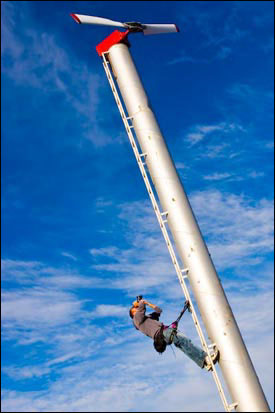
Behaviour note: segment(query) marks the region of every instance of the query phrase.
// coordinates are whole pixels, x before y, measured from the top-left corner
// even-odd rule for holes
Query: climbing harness
[[[171,328],[169,329],[173,329],[172,330],[171,334],[169,338],[169,342],[167,344],[169,345],[173,343],[173,340],[177,332],[178,324],[183,315],[188,308],[189,313],[190,311],[191,313],[190,304],[188,300],[186,301],[185,302],[184,307],[183,309],[176,320],[168,326],[165,326],[164,329]]]

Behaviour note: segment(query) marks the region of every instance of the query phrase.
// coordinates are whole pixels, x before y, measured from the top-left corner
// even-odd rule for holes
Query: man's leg
[[[194,345],[190,339],[185,336],[182,332],[177,331],[173,338],[173,343],[198,365],[199,367],[203,368],[205,363],[205,359],[207,355],[203,350]],[[168,343],[169,343],[171,335],[173,331],[172,329],[168,328],[163,331],[163,333],[165,338]]]

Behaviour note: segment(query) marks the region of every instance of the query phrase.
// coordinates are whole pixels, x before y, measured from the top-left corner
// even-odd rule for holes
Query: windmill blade
[[[165,33],[179,32],[179,28],[174,24],[144,24],[145,28],[143,29],[143,33],[146,35],[158,34]]]
[[[128,27],[124,24],[123,23],[104,18],[93,16],[84,15],[71,13],[71,17],[78,23],[81,24],[92,24],[99,25],[114,26],[126,28]]]
[[[178,27],[174,24],[146,24],[146,25],[136,22],[128,22],[124,23],[115,21],[105,18],[93,16],[78,14],[71,13],[71,17],[79,24],[89,24],[111,26],[122,27],[129,30],[131,33],[138,32],[142,32],[146,35],[177,32],[179,31]]]

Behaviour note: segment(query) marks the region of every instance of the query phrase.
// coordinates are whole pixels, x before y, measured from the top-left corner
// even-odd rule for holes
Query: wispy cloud
[[[208,180],[212,180],[210,181],[214,180],[214,181],[216,180],[220,180],[225,179],[231,177],[231,174],[227,173],[215,173],[211,175],[207,175],[203,176],[203,179]]]
[[[129,308],[121,306],[122,305],[109,305],[101,304],[96,307],[96,308],[92,315],[93,318],[110,317],[128,317],[128,314]]]
[[[248,174],[249,177],[254,179],[263,177],[266,175],[264,174],[266,173],[262,172],[253,171]]]
[[[72,259],[73,261],[77,261],[77,259],[74,255],[67,252],[61,252],[61,255],[68,258]]]
[[[113,201],[104,199],[103,197],[99,197],[97,198],[96,198],[95,202],[97,210],[97,212],[100,212],[105,208],[113,205]]]
[[[171,65],[179,63],[207,63],[209,60],[196,57],[186,55],[186,53],[185,52],[181,52],[178,57],[167,62],[168,65]]]
[[[100,105],[100,91],[106,84],[100,76],[92,72],[84,62],[80,62],[70,53],[66,51],[65,45],[60,45],[54,35],[44,32],[39,32],[31,27],[24,30],[20,27],[15,29],[15,22],[19,20],[26,21],[27,6],[24,10],[15,9],[12,3],[4,3],[2,9],[2,28],[5,34],[2,39],[2,73],[10,77],[12,81],[22,86],[27,86],[39,90],[40,94],[48,96],[59,94],[64,100],[65,104],[70,106],[77,113],[77,117],[81,116],[82,132],[81,136],[91,141],[95,146],[103,146],[113,141],[110,136],[96,124],[92,122],[97,116]],[[15,13],[19,14],[15,21]],[[66,116],[66,110],[62,116]]]
[[[179,53],[179,56],[174,59],[171,60],[166,64],[171,65],[181,63],[182,63],[205,64],[213,62],[217,60],[223,60],[227,58],[232,52],[232,48],[227,46],[222,46],[217,50],[216,54],[214,54],[207,56],[207,58],[200,57],[196,56],[188,55],[184,52]],[[208,44],[207,47],[209,46]]]
[[[265,172],[261,172],[253,171],[245,173],[243,170],[241,175],[240,175],[224,172],[225,173],[220,173],[216,172],[212,174],[208,175],[204,175],[203,178],[204,180],[213,181],[226,180],[227,182],[232,181],[241,181],[243,180],[252,178],[253,179],[261,178],[265,176]],[[208,157],[211,157],[211,155],[208,151]]]
[[[130,411],[138,404],[141,411],[143,405],[154,410],[171,411],[171,404],[164,400],[173,396],[173,410],[178,411],[190,411],[194,410],[194,400],[190,398],[196,381],[205,390],[197,395],[195,406],[203,411],[222,411],[222,406],[210,376],[199,369],[180,352],[176,352],[176,360],[169,350],[161,358],[154,352],[151,341],[141,335],[132,327],[127,308],[119,304],[98,303],[89,311],[85,310],[86,301],[80,300],[63,284],[58,282],[61,270],[36,262],[5,260],[4,266],[10,275],[16,270],[15,279],[23,278],[27,282],[29,275],[22,276],[24,272],[32,271],[32,280],[36,286],[25,284],[24,291],[15,290],[3,293],[3,317],[4,337],[15,340],[20,345],[36,344],[46,341],[51,343],[47,357],[34,366],[30,357],[25,357],[25,365],[4,367],[3,373],[17,380],[32,380],[58,373],[58,378],[43,391],[31,392],[3,391],[3,408],[7,411],[29,411],[34,409],[40,411],[90,411],[91,402],[99,410]],[[212,191],[194,193],[190,198],[203,233],[207,237],[211,253],[220,270],[234,267],[236,274],[242,276],[241,289],[237,278],[232,280],[224,280],[231,304],[261,381],[268,394],[272,393],[271,381],[267,377],[271,363],[262,360],[262,353],[258,350],[264,345],[268,354],[272,354],[272,299],[270,270],[262,267],[261,278],[256,290],[257,274],[248,271],[256,257],[260,265],[265,254],[272,250],[272,202],[265,200],[256,203],[244,197]],[[100,264],[93,264],[94,270],[98,265],[97,275],[104,271],[101,287],[118,289],[133,294],[142,289],[159,304],[164,303],[164,323],[176,315],[171,310],[172,302],[182,300],[182,295],[165,247],[160,238],[160,232],[153,212],[148,202],[120,204],[119,219],[126,224],[129,247],[124,250],[114,246],[92,249],[91,259],[100,260]],[[184,329],[195,336],[191,321],[187,316],[184,322]],[[170,375],[171,368],[177,376],[178,380],[185,383],[184,391]],[[205,398],[211,394],[211,406],[205,405]],[[264,300],[260,310],[255,309],[255,303]],[[46,268],[50,269],[50,276],[45,277]],[[106,263],[106,258],[115,262]],[[96,325],[97,320],[104,324]],[[46,284],[46,279],[53,281]],[[96,376],[90,371],[97,371]]]
[[[211,7],[206,11],[204,3],[197,3],[195,7],[190,6],[184,8],[181,18],[185,27],[196,27],[196,32],[200,33],[200,56],[203,52],[207,52],[208,58],[210,61],[225,59],[235,50],[237,42],[249,35],[249,29],[242,24],[241,14],[239,16],[238,9],[235,4],[230,7]]]
[[[118,256],[120,252],[120,250],[115,246],[110,246],[112,247],[107,247],[95,249],[95,248],[89,250],[90,254],[93,256],[99,256],[110,257],[114,258]]]
[[[90,288],[111,288],[123,290],[131,295],[141,292],[150,292],[153,286],[156,291],[163,290],[164,286],[167,295],[174,294],[173,288],[170,289],[172,279],[177,286],[177,280],[164,242],[160,240],[161,233],[149,202],[135,202],[120,205],[119,220],[124,223],[125,233],[129,248],[122,248],[112,245],[90,249],[92,262],[91,268],[97,276],[83,276],[76,272],[50,267],[38,262],[30,262],[7,260],[2,260],[3,280],[12,279],[25,285],[36,285],[38,289],[30,296],[25,296],[34,303],[40,298],[45,304],[43,308],[47,307],[50,298],[40,290],[46,286],[51,289],[64,289],[68,291],[75,287]],[[227,194],[215,190],[198,192],[191,194],[190,200],[197,216],[204,235],[208,240],[210,250],[216,263],[220,269],[235,268],[256,262],[260,263],[268,252],[272,251],[273,245],[273,202],[263,199],[256,203],[242,196]],[[71,296],[66,294],[64,302],[73,306],[78,304],[71,300]],[[222,179],[221,175],[217,174],[208,179]],[[104,279],[99,278],[100,273],[104,274]],[[16,298],[21,302],[21,295]],[[62,302],[61,296],[57,301]]]
[[[216,190],[192,193],[190,199],[214,260],[219,270],[234,268],[237,270],[241,267],[263,263],[265,255],[273,250],[273,202],[264,199],[256,203],[240,195],[222,193]],[[160,232],[149,203],[121,204],[120,219],[125,221],[129,229],[130,248],[119,250],[115,247],[103,247],[95,250],[94,258],[98,258],[101,262],[93,263],[92,268],[105,274],[112,273],[119,274],[118,278],[108,278],[107,284],[108,288],[123,289],[129,294],[134,294],[138,291],[150,292],[153,287],[155,291],[164,291],[167,296],[173,296],[178,282],[164,243],[159,240]],[[237,179],[237,177],[224,177],[218,174],[214,175],[208,179]],[[111,262],[106,262],[105,256],[112,257]]]
[[[203,63],[226,59],[233,54],[239,53],[243,46],[244,42],[253,42],[254,48],[260,49],[269,54],[274,47],[274,40],[271,35],[269,40],[264,44],[258,40],[257,35],[262,28],[269,28],[272,30],[274,22],[272,18],[273,10],[260,6],[259,3],[255,3],[255,7],[248,7],[246,3],[236,1],[232,3],[217,5],[213,3],[207,3],[200,2],[187,4],[183,4],[182,13],[179,17],[182,21],[182,25],[189,31],[200,34],[198,48],[192,48],[187,55],[186,51],[177,59],[173,60],[170,64],[182,62]],[[248,19],[243,19],[244,12]],[[250,25],[246,24],[249,20]],[[206,55],[207,58],[201,57]]]
[[[98,411],[109,411],[112,405],[112,411],[135,411],[138,404],[140,411],[171,411],[171,399],[173,411],[194,411],[194,407],[199,411],[222,411],[222,405],[210,374],[200,370],[182,353],[176,350],[176,360],[169,348],[161,358],[153,350],[151,341],[142,336],[133,329],[123,333],[119,329],[121,336],[131,337],[130,341],[116,346],[114,341],[110,346],[105,342],[106,350],[98,360],[90,359],[67,365],[62,365],[62,358],[55,358],[59,372],[59,376],[54,383],[50,384],[46,391],[27,392],[11,391],[3,391],[3,410],[8,411],[29,411],[33,410],[44,411],[91,411],[91,406],[95,406]],[[255,303],[265,296],[257,295],[244,300],[242,295],[238,294],[232,304],[237,318],[239,322],[257,372],[266,392],[272,395],[272,379],[269,384],[262,377],[266,375],[272,377],[270,368],[272,364],[270,359],[262,359],[262,353],[257,350],[264,344],[266,352],[272,356],[272,333],[268,328],[269,322],[272,318],[271,294],[266,296],[261,311],[255,311]],[[14,374],[19,378],[25,376],[47,374],[50,367],[46,365],[33,368],[24,367],[6,371],[10,375]],[[199,393],[194,388],[194,383],[202,389]],[[170,373],[172,369],[178,380],[174,380]],[[211,397],[211,406],[204,401]],[[255,340],[255,329],[258,333]],[[251,318],[251,310],[255,316]],[[96,371],[96,375],[90,373]],[[114,337],[119,338],[117,333]],[[123,355],[121,352],[123,344]]]
[[[238,131],[245,132],[245,129],[240,125],[232,123],[230,123],[222,122],[217,124],[211,125],[196,125],[192,127],[190,132],[188,133],[187,134],[185,138],[188,143],[192,146],[196,144],[204,139],[210,135],[215,133],[229,133],[234,131]]]
[[[233,100],[237,109],[240,109],[241,105],[245,105],[247,111],[248,110],[253,111],[253,116],[257,119],[263,116],[268,117],[274,116],[274,90],[256,88],[250,84],[244,83],[234,83],[227,91],[228,96]]]
[[[223,194],[215,190],[211,191],[197,192],[191,196],[191,203],[196,213],[203,232],[207,238],[210,251],[214,259],[220,269],[249,265],[254,262],[256,257],[258,263],[262,262],[264,255],[273,250],[273,201],[269,201],[264,199],[255,203],[244,197],[231,194]]]
[[[80,275],[77,270],[72,270],[52,267],[48,266],[41,262],[35,261],[25,261],[6,259],[1,259],[2,275],[2,279],[6,281],[16,281],[16,283],[26,285],[31,285],[34,283],[39,286],[53,286],[70,289],[76,287],[82,288],[91,284],[91,281],[85,277]]]
[[[49,326],[54,326],[63,325],[70,321],[79,311],[81,307],[81,303],[73,296],[67,293],[52,290],[47,291],[41,288],[36,288],[19,291],[7,291],[2,293],[2,315],[3,325],[12,323],[14,327],[17,326],[23,328],[30,325]]]

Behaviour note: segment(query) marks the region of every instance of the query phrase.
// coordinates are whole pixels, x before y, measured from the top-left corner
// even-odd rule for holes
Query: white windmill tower
[[[143,24],[136,22],[121,23],[104,18],[77,14],[70,14],[77,23],[123,27],[126,31],[115,31],[96,47],[98,54],[102,57],[105,70],[141,172],[181,285],[186,298],[190,300],[193,319],[205,351],[209,353],[210,346],[217,346],[220,352],[219,365],[233,403],[228,404],[216,368],[212,364],[212,373],[226,411],[235,410],[239,412],[269,412],[270,410],[261,386],[222,286],[177,172],[158,124],[129,51],[128,34],[142,32],[146,35],[153,34],[179,32],[176,24]],[[185,277],[188,279],[210,341],[210,345],[206,342],[187,288]],[[170,229],[178,255],[184,264],[184,269],[179,264],[166,228],[166,223]],[[124,104],[122,104],[116,85],[117,85]],[[153,181],[154,188],[150,185]]]

